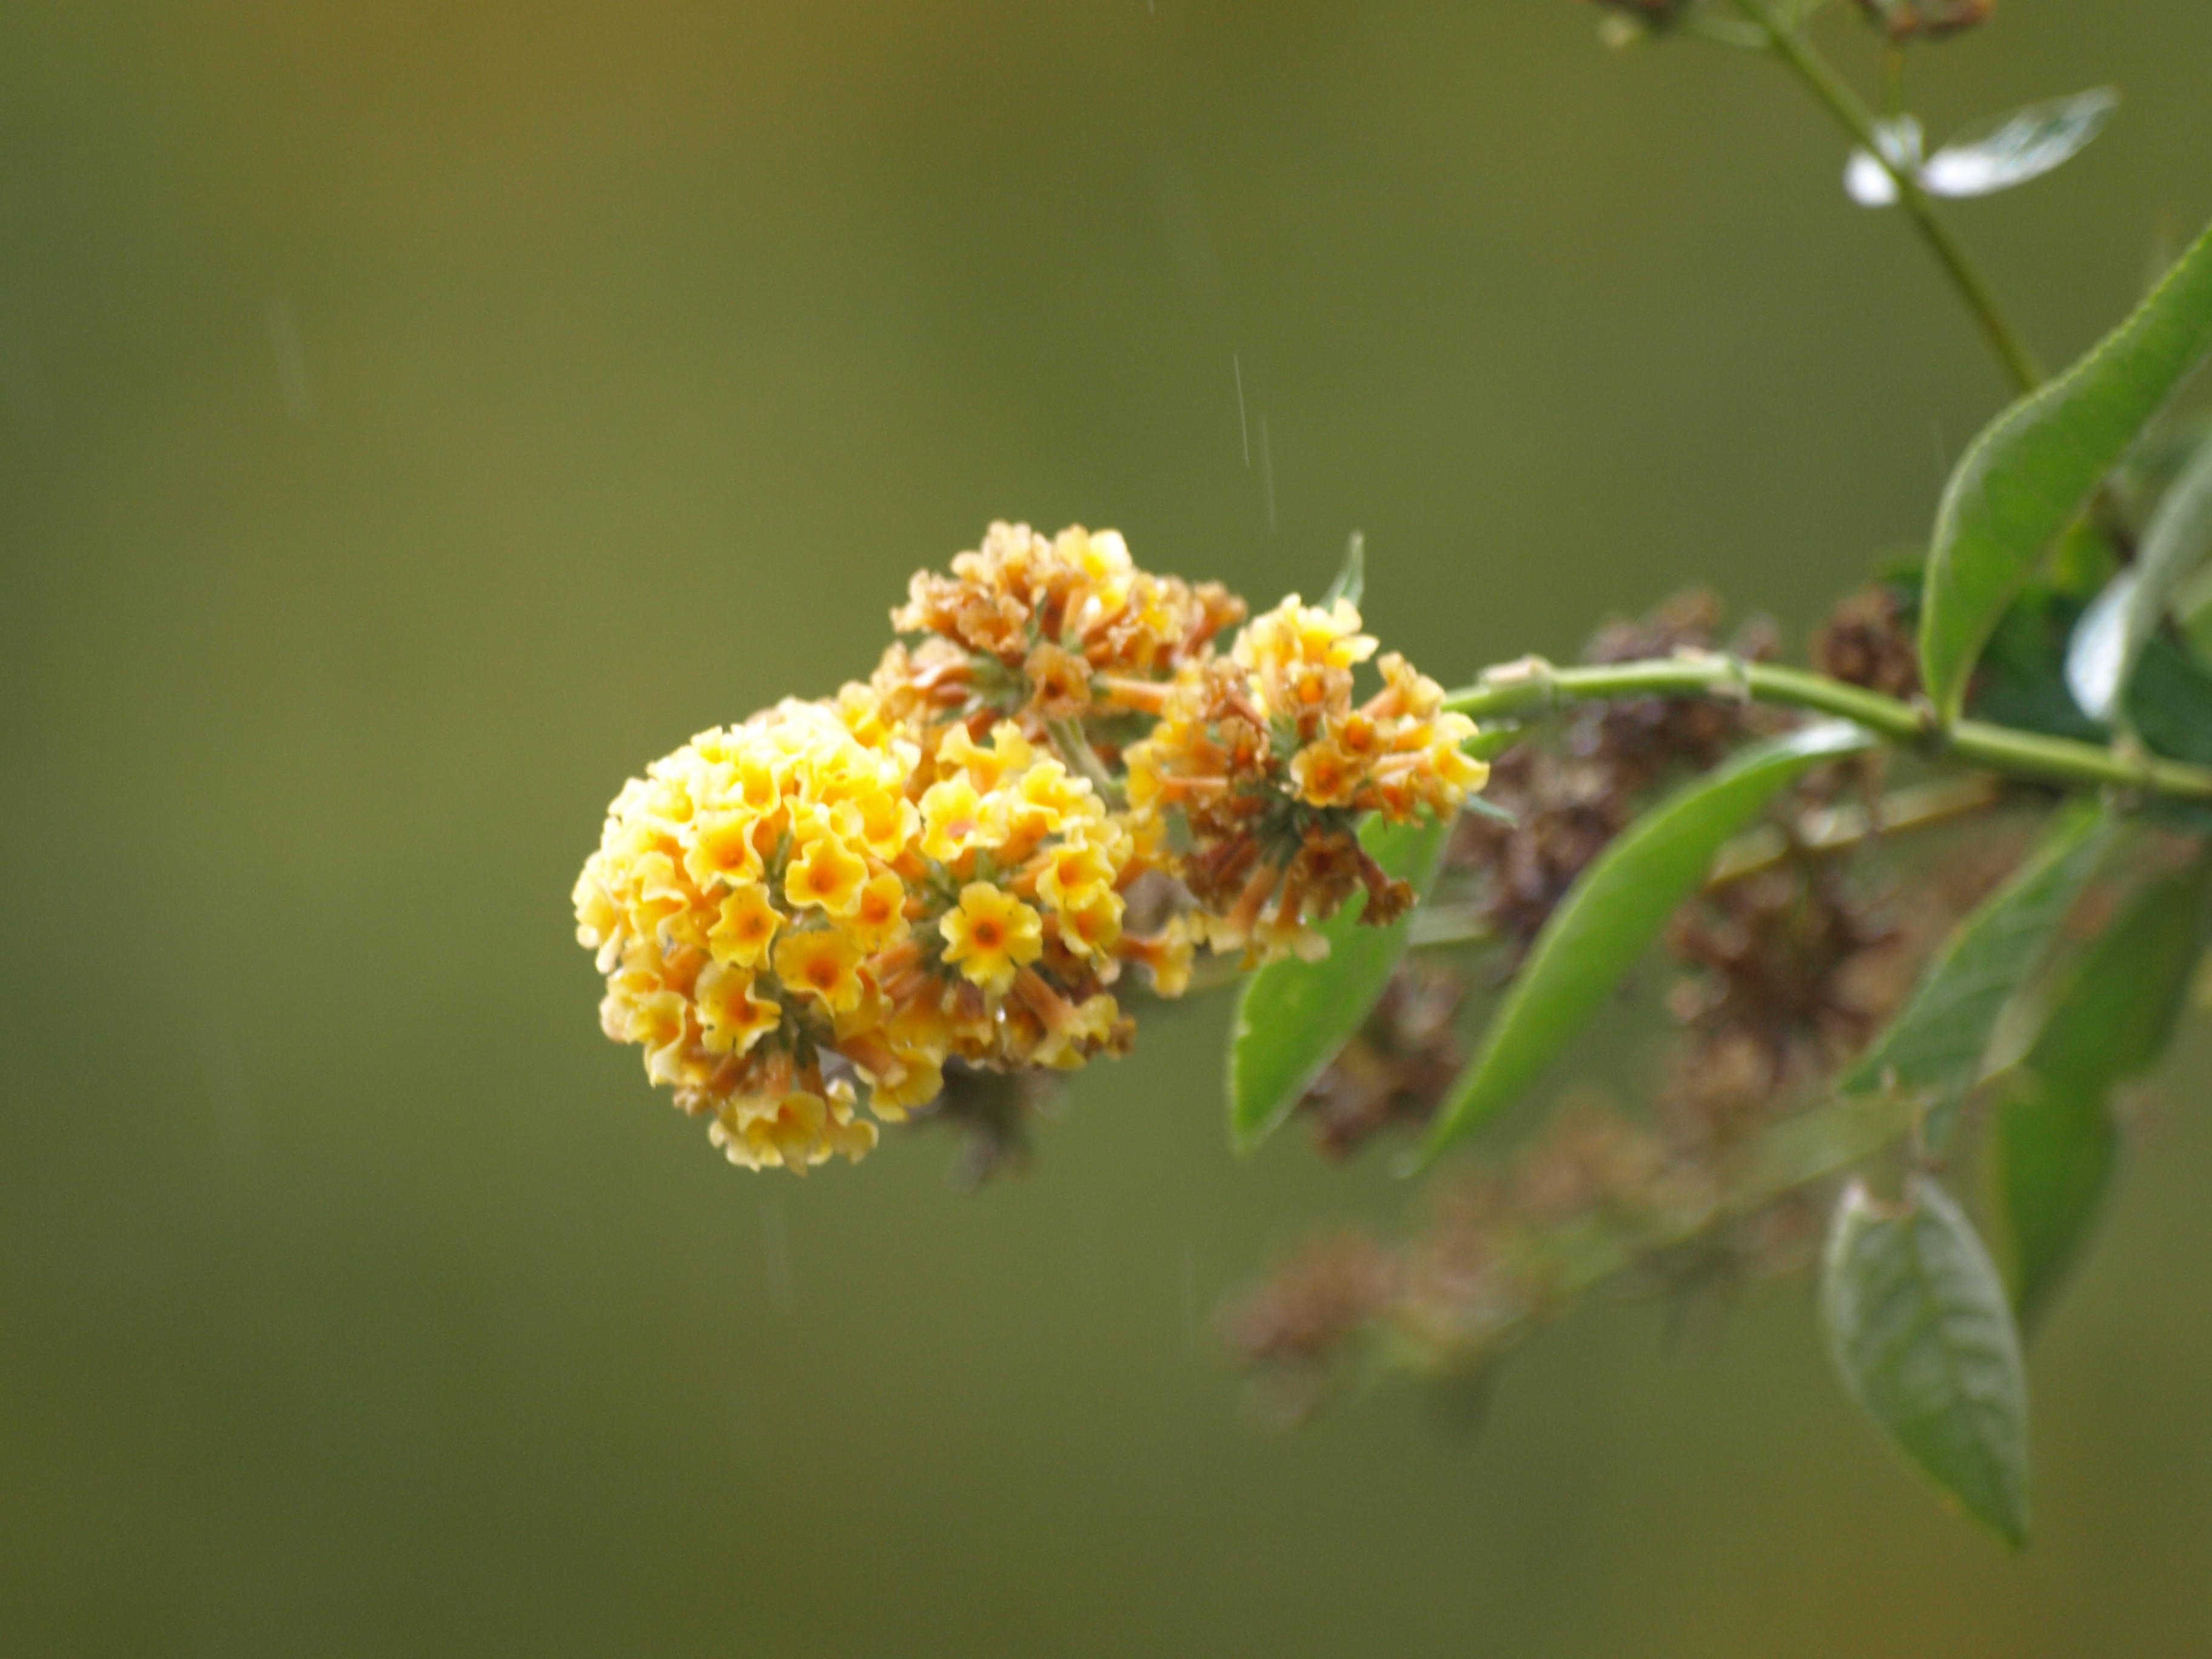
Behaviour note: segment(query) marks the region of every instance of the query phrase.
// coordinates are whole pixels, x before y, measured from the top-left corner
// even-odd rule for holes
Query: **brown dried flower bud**
[[[1045,720],[1081,717],[1091,707],[1091,673],[1087,661],[1057,645],[1048,642],[1037,645],[1026,658],[1023,671],[1030,688],[1032,708]]]
[[[1453,1024],[1466,989],[1459,975],[1441,964],[1408,956],[1394,972],[1373,1013],[1300,1100],[1299,1110],[1311,1121],[1317,1145],[1328,1157],[1349,1157],[1376,1134],[1395,1125],[1417,1128],[1426,1122],[1460,1073],[1465,1057]]]
[[[1311,1415],[1333,1392],[1375,1320],[1398,1294],[1401,1268],[1392,1252],[1362,1235],[1347,1232],[1310,1240],[1269,1279],[1222,1310],[1218,1332],[1236,1364],[1255,1374],[1258,1403],[1267,1418],[1286,1427]]]
[[[1575,879],[1631,818],[1646,793],[1676,773],[1709,768],[1744,737],[1774,727],[1778,717],[1769,708],[1720,701],[1646,698],[1583,707],[1570,716],[1555,750],[1524,743],[1496,761],[1487,795],[1515,817],[1513,824],[1471,817],[1462,819],[1450,854],[1453,866],[1482,872],[1487,881],[1482,907],[1499,934],[1520,947],[1532,940]],[[1620,662],[1715,648],[1722,620],[1721,602],[1708,590],[1678,594],[1643,619],[1610,623],[1591,639],[1582,657],[1590,663]],[[1761,660],[1775,653],[1772,626],[1754,618],[1731,643],[1737,655]]]
[[[1918,38],[1940,40],[1987,22],[1995,11],[1995,0],[1856,0],[1861,12],[1893,41]]]
[[[1814,667],[1832,678],[1896,697],[1910,700],[1922,691],[1917,642],[1905,619],[1899,593],[1888,584],[1879,584],[1861,590],[1841,601],[1813,635],[1808,651]]]

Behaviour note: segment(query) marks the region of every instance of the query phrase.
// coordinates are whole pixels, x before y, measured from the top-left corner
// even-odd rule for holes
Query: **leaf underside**
[[[2028,1522],[2027,1397],[2020,1345],[1999,1273],[1963,1212],[1933,1180],[1915,1176],[1899,1208],[1880,1205],[1856,1182],[1844,1195],[1832,1222],[1824,1261],[1820,1303],[1833,1358],[1847,1388],[1896,1448],[1950,1500],[2014,1548],[2025,1542]]]

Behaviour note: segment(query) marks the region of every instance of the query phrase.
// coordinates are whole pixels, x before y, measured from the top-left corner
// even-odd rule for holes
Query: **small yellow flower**
[[[1103,957],[1120,942],[1124,902],[1120,895],[1103,889],[1084,904],[1061,908],[1057,915],[1058,931],[1063,945],[1079,956]]]
[[[1117,871],[1105,848],[1085,840],[1060,842],[1044,855],[1044,864],[1036,878],[1037,895],[1056,909],[1063,912],[1086,908],[1111,889]]]
[[[751,836],[759,820],[749,812],[721,814],[698,825],[696,839],[684,856],[684,868],[702,891],[710,889],[718,878],[734,884],[759,875],[761,859]]]
[[[1341,806],[1352,805],[1367,769],[1361,761],[1334,740],[1322,739],[1302,750],[1291,760],[1290,771],[1302,799],[1318,806]]]
[[[782,797],[782,778],[774,750],[763,745],[749,747],[737,760],[734,800],[756,814],[766,815],[780,806]]]
[[[574,890],[573,900],[577,922],[577,939],[585,948],[598,951],[617,937],[623,921],[623,908],[608,892],[601,875],[602,857],[595,854],[586,865]]]
[[[858,838],[876,858],[887,861],[896,859],[919,830],[921,817],[916,806],[894,788],[877,788],[860,795],[853,801]]]
[[[862,890],[857,907],[847,923],[847,929],[872,951],[904,937],[908,930],[905,911],[906,889],[896,873],[885,870],[870,879]]]
[[[647,1073],[657,1082],[679,1082],[684,1075],[683,1050],[686,1045],[688,1004],[681,994],[664,989],[641,997],[630,1006],[623,1040],[645,1047]]]
[[[804,1090],[778,1095],[738,1096],[720,1103],[708,1134],[732,1163],[754,1170],[782,1167],[799,1174],[839,1154],[855,1163],[876,1145],[875,1126],[854,1116],[851,1085],[839,1083],[820,1096]]]
[[[1028,768],[1036,758],[1035,750],[1014,723],[1003,721],[994,728],[988,750],[976,745],[963,726],[955,726],[945,736],[939,750],[939,767],[963,766],[976,789],[987,793],[996,789],[1006,778]]]
[[[816,1000],[832,1014],[848,1012],[858,1006],[866,989],[858,972],[862,953],[854,941],[837,932],[820,930],[786,934],[776,945],[773,957],[776,975],[788,992]]]
[[[694,994],[704,1030],[703,1045],[712,1053],[743,1055],[766,1033],[775,1029],[781,1021],[781,1007],[775,1002],[753,997],[752,976],[741,969],[716,964],[701,973]]]
[[[648,936],[657,935],[663,921],[689,908],[692,896],[678,874],[678,866],[667,854],[657,851],[641,855],[635,862],[634,872],[637,894],[634,921],[638,931]]]
[[[1428,750],[1429,769],[1439,785],[1439,793],[1455,806],[1468,794],[1480,790],[1489,780],[1490,765],[1467,754],[1462,744],[1474,735],[1474,722],[1460,716],[1443,716],[1437,720],[1437,734]]]
[[[966,777],[955,777],[935,783],[922,796],[920,810],[924,829],[920,848],[926,857],[950,866],[972,847],[988,848],[999,844],[1000,832],[973,784]]]
[[[803,842],[787,871],[784,887],[786,899],[794,906],[817,905],[836,916],[849,916],[859,906],[861,890],[868,877],[867,863],[836,836],[823,832]]]
[[[902,1121],[911,1110],[936,1098],[945,1087],[942,1060],[927,1053],[896,1052],[893,1070],[881,1076],[866,1073],[872,1085],[868,1104],[871,1111],[888,1122]]]
[[[1154,994],[1166,1000],[1182,997],[1188,989],[1197,940],[1187,916],[1172,917],[1159,935],[1140,941],[1125,941],[1124,951],[1143,963],[1151,975]]]
[[[947,944],[943,960],[958,967],[965,978],[994,994],[1002,994],[1012,985],[1018,968],[1034,961],[1042,953],[1042,923],[1036,911],[989,883],[972,882],[963,888],[957,906],[940,919],[939,928]]]
[[[767,889],[757,882],[746,882],[722,898],[718,915],[708,935],[708,946],[714,962],[750,968],[757,965],[763,957],[783,918],[771,903]]]
[[[1073,777],[1058,760],[1041,759],[1022,774],[1011,796],[1001,795],[1011,838],[1041,836],[1057,832],[1070,822],[1101,811],[1086,781]]]

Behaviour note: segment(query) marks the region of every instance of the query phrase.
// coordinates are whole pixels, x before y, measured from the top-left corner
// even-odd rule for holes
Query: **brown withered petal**
[[[1840,602],[1812,636],[1808,653],[1814,667],[1832,678],[1894,697],[1911,699],[1921,692],[1917,645],[1896,591],[1885,583],[1862,589]]]
[[[1080,717],[1091,706],[1091,671],[1087,660],[1048,641],[1035,647],[1024,661],[1023,672],[1030,688],[1030,705],[1042,719],[1056,720]]]

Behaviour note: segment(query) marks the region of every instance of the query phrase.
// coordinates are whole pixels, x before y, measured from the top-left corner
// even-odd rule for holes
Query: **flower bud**
[[[1996,0],[1856,0],[1861,12],[1894,42],[1917,38],[1942,39],[1987,22],[1994,12]]]

